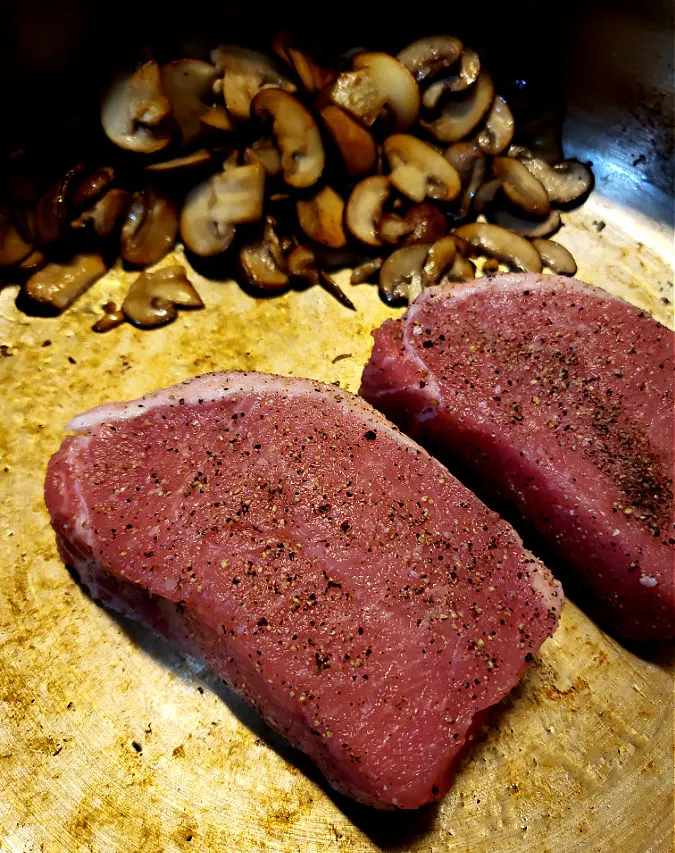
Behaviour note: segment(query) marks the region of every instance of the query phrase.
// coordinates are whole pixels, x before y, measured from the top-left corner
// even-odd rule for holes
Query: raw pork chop
[[[443,286],[426,290],[401,320],[385,322],[375,334],[375,347],[363,375],[361,394],[413,436],[443,449],[499,505],[509,507],[531,524],[581,585],[593,593],[600,616],[628,639],[673,638],[675,618],[673,511],[673,334],[636,307],[581,282],[536,275],[508,275],[457,286]]]
[[[516,533],[421,449],[356,396],[314,382],[253,374],[210,374],[130,403],[104,406],[71,421],[69,436],[49,464],[45,494],[61,553],[95,597],[110,607],[143,620],[206,661],[276,729],[315,760],[332,785],[363,802],[380,807],[414,808],[440,797],[448,788],[456,760],[480,714],[515,686],[529,657],[554,630],[562,601],[561,590],[545,568],[524,549]]]

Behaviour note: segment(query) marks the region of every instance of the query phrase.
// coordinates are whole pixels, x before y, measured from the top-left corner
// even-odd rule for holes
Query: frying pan
[[[28,317],[16,310],[14,287],[0,289],[0,346],[3,396],[0,442],[0,848],[13,853],[215,851],[441,851],[471,853],[605,851],[615,853],[664,853],[673,849],[673,664],[671,647],[629,648],[601,631],[572,601],[566,604],[558,633],[544,645],[521,684],[494,710],[441,804],[410,814],[377,814],[331,792],[311,765],[291,749],[195,660],[186,658],[140,626],[115,618],[90,601],[58,560],[41,493],[47,459],[59,446],[64,424],[76,413],[108,399],[125,399],[207,370],[245,368],[308,376],[356,390],[373,328],[392,313],[369,287],[350,290],[359,311],[350,313],[317,288],[271,300],[254,300],[234,283],[194,279],[208,309],[180,316],[174,325],[148,333],[126,325],[100,338],[88,331],[103,302],[123,294],[129,275],[117,267],[59,319]],[[564,153],[592,161],[597,185],[584,207],[566,216],[560,239],[577,256],[580,277],[608,288],[672,325],[673,150],[672,4],[654,0],[642,3],[476,4],[460,9],[439,3],[392,6],[347,0],[338,4],[215,4],[101,3],[43,1],[1,5],[0,80],[1,149],[11,150],[30,134],[46,134],[55,148],[65,145],[66,116],[96,116],[97,92],[113,67],[138,57],[142,44],[167,53],[217,40],[263,45],[280,26],[318,34],[325,47],[366,44],[395,50],[419,34],[454,31],[484,51],[504,86],[565,104]]]

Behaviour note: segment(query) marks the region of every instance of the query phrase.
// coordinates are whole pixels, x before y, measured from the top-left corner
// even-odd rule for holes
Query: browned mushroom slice
[[[511,146],[508,153],[510,157],[515,157],[544,187],[551,202],[555,204],[568,204],[577,200],[589,192],[593,185],[593,175],[589,167],[577,160],[566,160],[551,166],[544,160],[535,156],[527,149]]]
[[[330,104],[321,109],[320,114],[326,127],[339,149],[347,169],[352,176],[358,177],[364,175],[373,170],[377,159],[377,147],[371,134],[364,127],[345,111],[334,105]]]
[[[229,113],[236,118],[242,120],[249,118],[253,100],[264,87],[277,87],[288,92],[296,92],[296,86],[284,75],[276,62],[271,58],[261,53],[234,45],[222,45],[211,52],[211,58],[218,72],[223,74],[223,96]]]
[[[17,217],[12,215],[9,208],[0,203],[0,267],[8,267],[18,264],[30,255],[33,249],[32,242],[29,237],[19,225]]]
[[[67,189],[70,212],[82,210],[92,205],[107,192],[114,180],[115,175],[113,167],[104,165],[77,177]]]
[[[178,230],[178,212],[173,202],[150,187],[135,193],[128,208],[121,232],[121,248],[120,253],[123,259],[137,266],[149,266],[157,262],[173,248]]]
[[[171,104],[173,117],[180,129],[183,144],[188,144],[194,141],[203,130],[201,118],[209,108],[205,100],[211,95],[213,85],[218,73],[215,67],[209,63],[197,59],[183,58],[167,63],[160,68],[161,85]]]
[[[51,309],[58,313],[69,307],[73,302],[106,273],[107,268],[100,254],[78,254],[66,263],[49,263],[30,277],[24,285],[24,293],[32,302]]]
[[[46,265],[46,259],[43,253],[38,250],[34,250],[18,264],[18,267],[24,274],[31,275],[41,269]]]
[[[193,188],[188,195],[181,213],[180,232],[185,246],[191,251],[203,257],[214,256],[224,251],[230,246],[235,234],[235,225],[257,221],[262,218],[264,194],[265,170],[259,163],[242,166],[231,166]]]
[[[433,244],[428,250],[422,269],[422,282],[425,287],[438,283],[441,279],[452,267],[457,255],[457,245],[453,236],[446,236]]]
[[[264,89],[254,99],[251,109],[253,114],[263,120],[269,117],[273,119],[272,131],[282,156],[283,177],[288,184],[296,188],[305,188],[315,184],[324,169],[325,157],[320,132],[310,112],[292,95],[280,89]]]
[[[470,281],[475,279],[475,268],[471,262],[461,255],[458,252],[450,268],[445,273],[438,284],[453,283],[458,283]]]
[[[465,141],[455,143],[446,150],[444,156],[459,174],[462,186],[462,190],[459,205],[456,213],[457,219],[462,219],[469,213],[475,194],[482,185],[487,169],[486,158],[477,143]]]
[[[261,164],[269,176],[273,177],[281,173],[282,167],[281,153],[273,139],[264,137],[254,143],[245,150],[244,157],[245,162],[250,164],[257,163]]]
[[[457,73],[431,83],[424,91],[422,97],[422,103],[425,109],[434,110],[446,92],[455,93],[463,92],[475,83],[481,70],[479,55],[471,49],[464,49],[459,64]]]
[[[435,76],[440,72],[452,66],[460,59],[463,49],[463,44],[459,39],[448,35],[441,35],[422,38],[412,43],[398,53],[397,58],[413,76],[418,83]]]
[[[124,312],[113,303],[110,302],[103,306],[103,315],[91,326],[93,332],[100,333],[104,333],[123,324],[127,320]]]
[[[354,237],[362,242],[372,246],[380,246],[383,242],[379,232],[380,223],[384,206],[391,194],[391,189],[388,177],[376,175],[363,179],[353,189],[347,203],[345,213],[345,220],[347,227]]]
[[[167,172],[193,168],[209,162],[213,159],[213,153],[206,149],[199,149],[189,154],[158,162],[146,165],[144,170],[152,172]]]
[[[283,289],[289,284],[289,278],[287,265],[275,227],[275,219],[267,217],[262,239],[248,244],[241,248],[239,255],[239,259],[242,270],[250,284],[265,291],[278,291]]]
[[[465,240],[481,254],[495,258],[517,271],[540,273],[543,267],[540,255],[531,243],[522,237],[499,226],[485,223],[472,223],[458,227],[453,233]]]
[[[394,119],[394,131],[403,131],[409,128],[418,118],[420,107],[419,88],[413,76],[403,64],[388,54],[380,52],[365,52],[353,57],[353,67],[355,71],[366,71],[374,82],[375,86],[384,95],[385,102]]]
[[[386,302],[392,304],[406,300],[411,303],[423,289],[423,269],[429,248],[429,244],[417,244],[395,250],[385,261],[381,269],[378,284],[380,293]]]
[[[562,245],[554,241],[546,239],[534,239],[532,242],[534,247],[540,254],[543,264],[555,273],[559,275],[573,276],[577,271],[577,265],[571,253]]]
[[[215,105],[210,107],[200,115],[200,122],[207,127],[222,131],[231,131],[233,128],[233,123],[225,107],[220,105]]]
[[[171,139],[171,133],[168,119],[171,114],[171,105],[162,88],[159,66],[156,61],[152,60],[143,65],[133,74],[119,79],[109,90],[103,98],[101,110],[101,120],[104,131],[110,140],[120,147],[129,150],[147,153],[155,152],[167,146]]]
[[[308,94],[314,94],[320,91],[332,82],[336,78],[336,73],[331,69],[324,68],[320,66],[307,54],[295,46],[289,45],[286,49],[286,53],[288,58],[288,62],[302,82],[304,88]]]
[[[413,224],[397,214],[389,212],[382,214],[377,232],[381,240],[390,244],[398,244],[402,242],[404,238],[412,232]]]
[[[345,205],[343,199],[330,186],[325,186],[317,194],[310,198],[298,200],[296,204],[297,217],[301,228],[309,238],[323,245],[333,248],[341,248],[347,242],[342,223]]]
[[[461,187],[459,175],[453,166],[440,154],[429,145],[415,137],[405,134],[395,134],[384,141],[384,151],[392,171],[389,177],[391,184],[413,201],[422,202],[426,197],[449,202],[459,194]]]
[[[518,216],[510,210],[501,210],[497,208],[489,211],[488,219],[503,227],[529,238],[541,238],[549,236],[557,231],[562,225],[560,213],[556,209],[551,209],[548,215],[543,219],[535,219]]]
[[[539,180],[519,161],[509,157],[495,157],[492,166],[494,174],[502,181],[502,189],[511,202],[529,215],[541,217],[547,216],[550,210],[550,202],[547,192]]]
[[[501,179],[497,177],[483,183],[475,192],[473,200],[473,208],[476,214],[483,213],[494,201],[501,189],[502,184]]]
[[[439,117],[431,121],[421,120],[422,126],[438,140],[442,142],[451,142],[458,141],[468,135],[475,129],[491,107],[494,96],[494,86],[491,75],[487,71],[482,71],[476,82],[468,91],[445,104]]]
[[[500,154],[509,146],[513,137],[515,124],[513,115],[505,99],[500,96],[496,96],[486,120],[483,128],[477,136],[476,141],[485,154],[492,156]]]
[[[99,236],[104,238],[110,236],[120,224],[127,211],[131,197],[130,193],[120,188],[113,188],[107,191],[89,210],[84,211],[81,215],[71,222],[71,226],[76,229],[84,227],[92,222],[95,233]]]
[[[350,71],[341,73],[331,86],[326,91],[325,96],[334,104],[355,117],[367,127],[371,126],[383,112],[386,102],[385,96],[376,84],[374,79],[366,69],[359,71]]]
[[[177,263],[152,272],[144,271],[134,280],[122,305],[122,310],[127,319],[135,325],[145,328],[151,328],[167,324],[177,317],[177,307],[200,308],[204,307],[200,297],[186,276],[184,268]]]
[[[353,269],[350,278],[350,283],[353,285],[364,283],[368,283],[372,281],[383,265],[383,260],[380,258],[373,258],[361,264]]]
[[[444,214],[435,206],[427,202],[412,206],[407,212],[403,220],[408,227],[404,241],[404,245],[410,245],[416,243],[434,243],[439,240],[447,233],[448,223]]]
[[[301,244],[295,247],[288,256],[287,261],[288,272],[292,277],[306,281],[311,284],[319,284],[319,271],[317,258],[315,253],[310,247]]]

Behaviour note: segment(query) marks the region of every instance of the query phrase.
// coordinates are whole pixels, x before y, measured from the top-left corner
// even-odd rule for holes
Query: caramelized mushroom
[[[170,62],[162,66],[160,70],[161,85],[171,104],[173,117],[180,129],[183,144],[189,144],[199,136],[203,129],[201,119],[209,108],[205,101],[211,95],[213,83],[217,76],[216,68],[209,63],[196,59],[183,58]]]
[[[419,114],[420,104],[419,90],[415,79],[403,64],[388,54],[380,52],[369,53],[365,52],[354,57],[353,62],[354,71],[366,71],[374,82],[375,86],[382,94],[386,104],[394,119],[394,131],[403,131],[410,127],[416,120]]]
[[[385,96],[368,70],[342,72],[326,91],[325,96],[334,105],[341,108],[356,118],[367,127],[373,125],[383,111],[386,103]]]
[[[244,158],[245,162],[250,164],[257,163],[261,164],[269,176],[273,177],[281,173],[282,167],[281,153],[278,148],[273,138],[262,137],[247,148],[244,154]]]
[[[342,198],[330,186],[324,186],[314,197],[299,200],[295,205],[300,226],[307,236],[316,242],[332,248],[340,248],[346,244],[346,238],[342,224],[344,209],[345,205]]]
[[[484,154],[475,142],[456,142],[447,149],[444,156],[459,174],[462,186],[462,191],[459,206],[456,213],[457,219],[462,219],[469,213],[474,197],[481,186],[485,177],[487,166]]]
[[[560,213],[556,209],[551,209],[548,215],[543,219],[534,219],[516,215],[510,210],[493,209],[489,211],[488,219],[503,227],[529,238],[539,238],[546,237],[556,232],[562,225]]]
[[[380,258],[373,258],[359,265],[353,269],[350,278],[350,283],[353,285],[369,282],[381,268],[384,261]]]
[[[305,188],[313,185],[319,178],[324,168],[325,156],[321,137],[317,126],[310,112],[292,95],[280,89],[265,89],[256,96],[251,107],[252,113],[261,119],[273,118],[272,131],[282,156],[283,177],[288,184],[296,188]]]
[[[170,141],[171,135],[168,120],[171,114],[171,105],[162,88],[159,65],[152,59],[130,75],[119,79],[109,90],[104,97],[101,109],[101,120],[104,131],[110,140],[120,147],[128,150],[146,153],[151,153],[166,147]]]
[[[462,41],[452,36],[443,35],[422,38],[412,43],[397,54],[398,61],[411,73],[417,82],[421,83],[453,65],[460,59],[463,49]]]
[[[233,128],[233,124],[225,107],[220,105],[213,105],[200,114],[200,123],[209,128],[222,131],[231,131]]]
[[[271,58],[261,53],[234,45],[221,45],[210,54],[218,73],[223,73],[223,96],[229,113],[236,118],[241,120],[249,118],[253,100],[264,87],[272,86],[291,92],[296,91],[296,86],[284,75],[276,62]]]
[[[430,247],[429,244],[418,244],[395,250],[385,261],[380,271],[379,282],[379,291],[385,301],[391,304],[406,300],[411,303],[422,290],[423,286],[423,267]]]
[[[422,126],[438,140],[442,142],[451,142],[458,141],[468,135],[475,129],[491,107],[494,96],[494,86],[491,75],[487,71],[482,71],[474,85],[464,94],[448,102],[442,109],[439,117],[431,121],[421,120]]]
[[[206,149],[199,149],[186,155],[146,165],[144,170],[152,172],[166,172],[193,168],[204,164],[211,161],[214,158],[212,152]]]
[[[514,157],[543,185],[551,202],[555,204],[568,204],[576,201],[590,191],[593,185],[593,176],[591,170],[584,164],[576,160],[566,160],[551,166],[544,160],[535,156],[527,149],[517,146],[511,146],[508,153],[510,157]]]
[[[131,196],[127,191],[120,188],[111,188],[88,210],[83,213],[70,224],[76,229],[84,227],[91,222],[97,235],[104,238],[110,236],[120,224],[127,211]]]
[[[143,328],[152,328],[172,322],[177,317],[177,307],[200,308],[205,307],[198,294],[186,276],[184,268],[177,263],[152,272],[144,271],[134,280],[122,305],[122,311],[128,320],[134,324]]]
[[[121,232],[121,255],[123,259],[137,266],[149,266],[157,262],[173,248],[178,230],[178,212],[173,202],[150,187],[134,194],[126,213],[126,217]]]
[[[461,188],[459,175],[451,164],[428,144],[408,134],[395,134],[384,141],[384,151],[392,171],[389,177],[391,184],[413,201],[420,202],[427,197],[448,202],[457,196]]]
[[[106,273],[107,268],[100,254],[78,254],[65,263],[50,263],[37,271],[24,284],[24,293],[32,302],[60,313],[70,306],[73,302]]]
[[[470,49],[464,49],[460,61],[458,70],[456,74],[433,82],[426,88],[422,96],[422,102],[425,109],[434,110],[438,105],[445,92],[456,93],[463,92],[476,82],[481,68],[479,56],[476,52]]]
[[[326,127],[339,149],[347,169],[351,175],[356,177],[364,175],[373,170],[377,160],[377,147],[371,134],[349,114],[337,106],[330,104],[321,109],[320,113]]]
[[[319,269],[317,256],[309,246],[299,245],[291,253],[288,258],[288,270],[291,276],[304,280],[313,285],[319,285],[337,299],[343,305],[351,310],[356,310],[352,302],[330,275]]]
[[[404,242],[405,246],[415,243],[433,243],[441,239],[447,233],[448,225],[445,215],[435,206],[427,202],[410,207],[403,220],[408,227]]]
[[[92,330],[97,333],[104,333],[113,329],[122,324],[126,321],[126,317],[123,311],[117,307],[114,303],[110,302],[103,306],[103,314],[92,326]]]
[[[383,208],[390,195],[391,191],[388,179],[384,176],[375,175],[362,180],[354,187],[346,205],[345,216],[346,224],[352,235],[362,242],[372,246],[382,246],[382,239],[379,233],[379,227],[382,216]]]
[[[563,246],[555,241],[544,239],[533,239],[532,244],[539,253],[544,265],[549,268],[555,273],[559,275],[573,276],[577,271],[577,265],[571,253]]]
[[[246,245],[240,250],[239,259],[243,273],[251,285],[266,291],[277,291],[285,288],[289,282],[289,278],[286,261],[275,228],[276,222],[269,216],[266,221],[264,232],[262,239]]]
[[[497,259],[516,271],[540,273],[543,265],[540,255],[530,242],[522,237],[496,225],[484,223],[472,223],[458,227],[453,233],[465,240],[480,253]]]
[[[422,281],[424,286],[430,286],[439,282],[446,272],[451,269],[456,258],[457,254],[457,245],[453,236],[446,236],[433,244],[428,250],[422,269]]]
[[[496,157],[492,164],[494,175],[501,180],[503,191],[510,201],[529,215],[541,217],[547,216],[550,210],[550,201],[545,189],[538,179],[519,161],[509,157]]]
[[[496,95],[484,126],[476,138],[477,143],[485,154],[492,156],[500,154],[509,146],[513,137],[515,124],[513,115],[505,99]]]
[[[299,48],[288,33],[279,33],[273,40],[272,47],[274,51],[283,61],[289,65],[300,79],[307,94],[314,94],[320,91],[334,79],[336,75],[332,70],[321,67],[305,52]]]

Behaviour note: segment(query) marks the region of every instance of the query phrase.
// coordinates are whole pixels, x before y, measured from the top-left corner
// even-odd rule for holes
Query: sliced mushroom
[[[190,154],[150,164],[144,167],[146,171],[155,172],[167,172],[193,168],[209,162],[213,159],[213,153],[206,149],[198,149]]]
[[[340,248],[345,245],[347,241],[343,228],[344,201],[330,186],[324,186],[314,197],[299,200],[295,205],[300,226],[308,237],[318,243],[333,248]]]
[[[19,226],[17,218],[10,213],[10,209],[0,204],[0,267],[6,267],[18,264],[30,255],[33,249],[32,241]]]
[[[302,82],[304,88],[309,95],[314,94],[320,91],[334,80],[336,76],[335,72],[320,66],[307,54],[296,47],[290,45],[287,49],[288,59],[289,63]]]
[[[408,211],[403,219],[408,229],[405,235],[404,245],[411,245],[415,243],[433,243],[439,240],[447,233],[448,223],[444,214],[435,206],[427,202],[412,206]]]
[[[106,193],[113,181],[115,176],[114,169],[109,166],[104,166],[79,176],[66,189],[68,196],[67,200],[70,211],[79,211],[92,205]]]
[[[25,274],[31,275],[41,269],[46,265],[46,259],[43,253],[38,250],[34,250],[18,264],[20,270]]]
[[[483,213],[494,201],[501,189],[502,181],[497,177],[483,183],[475,192],[473,200],[473,209],[478,214]]]
[[[100,254],[78,254],[65,263],[49,263],[30,277],[24,285],[24,293],[32,302],[60,313],[70,306],[73,302],[106,273],[107,268]]]
[[[373,258],[361,264],[353,269],[350,278],[350,283],[353,285],[370,282],[379,271],[383,264],[382,258]]]
[[[421,120],[422,126],[438,140],[442,142],[451,142],[458,141],[468,135],[475,129],[491,107],[494,96],[494,86],[491,75],[485,71],[481,71],[475,84],[464,94],[448,102],[442,109],[439,117],[431,121]]]
[[[422,38],[412,43],[398,53],[397,58],[413,76],[418,83],[422,83],[427,79],[437,75],[441,71],[454,65],[462,57],[463,43],[456,37],[445,35],[441,35]]]
[[[413,224],[397,214],[389,212],[382,215],[377,232],[382,241],[391,244],[398,244],[407,236],[412,232]]]
[[[422,96],[422,103],[425,109],[434,110],[446,92],[455,93],[463,92],[475,83],[481,70],[479,55],[471,49],[464,49],[460,61],[457,73],[451,76],[432,82],[425,90]]]
[[[329,104],[319,111],[326,127],[339,149],[347,169],[351,175],[357,177],[364,175],[373,170],[377,160],[377,148],[373,137],[364,127],[345,111],[335,105]]]
[[[403,131],[410,127],[416,120],[419,114],[420,106],[420,100],[419,89],[414,77],[402,63],[388,54],[380,52],[361,53],[353,58],[353,68],[357,71],[366,71],[374,82],[376,87],[383,95],[388,108],[394,117],[394,131]]]
[[[347,203],[345,213],[345,222],[352,235],[365,244],[373,246],[381,246],[383,242],[379,232],[379,228],[384,206],[391,194],[391,189],[388,178],[384,176],[376,175],[364,179],[357,184],[352,191]]]
[[[344,110],[356,118],[367,127],[372,126],[384,110],[386,103],[386,96],[380,89],[375,80],[368,70],[343,71],[326,91],[325,96],[332,104]]]
[[[225,107],[220,105],[213,105],[204,112],[200,114],[200,122],[207,127],[217,130],[224,131],[231,131],[233,128],[233,123]]]
[[[446,272],[438,284],[453,283],[458,283],[475,280],[475,268],[471,262],[461,255],[458,252],[450,268]]]
[[[246,149],[244,156],[245,162],[250,164],[255,163],[261,164],[269,176],[273,177],[281,173],[282,167],[281,153],[273,139],[265,137],[258,140]]]
[[[288,92],[296,92],[296,86],[284,75],[276,62],[271,58],[261,53],[234,45],[221,45],[210,54],[218,73],[224,73],[223,84],[223,96],[229,113],[236,118],[242,120],[249,118],[253,100],[264,87],[277,87]]]
[[[446,150],[444,156],[459,174],[462,186],[461,199],[456,213],[457,219],[463,219],[469,212],[475,195],[482,184],[487,170],[486,157],[475,142],[456,142]]]
[[[143,328],[150,328],[168,324],[177,317],[177,307],[198,308],[204,307],[202,300],[186,276],[184,268],[177,263],[152,272],[144,271],[134,280],[122,305],[122,311],[128,320],[134,324]]]
[[[240,250],[239,259],[243,272],[250,284],[265,291],[277,291],[285,288],[289,282],[289,278],[286,261],[275,228],[276,222],[269,216],[266,221],[264,232],[262,239],[246,245]]]
[[[433,244],[428,250],[422,269],[422,281],[424,286],[429,286],[438,283],[447,271],[451,269],[456,258],[457,254],[457,245],[453,236],[446,236]]]
[[[450,201],[460,193],[461,183],[457,171],[446,159],[429,145],[415,137],[405,134],[395,134],[384,141],[384,151],[392,171],[389,177],[390,182],[401,192],[414,201],[421,202],[427,197],[437,200]]]
[[[453,233],[465,240],[480,253],[497,259],[516,271],[540,273],[543,267],[540,255],[530,242],[522,237],[498,226],[486,223],[472,223],[458,227]]]
[[[535,219],[518,216],[510,210],[491,209],[488,218],[503,227],[529,238],[539,238],[546,237],[554,233],[560,228],[562,223],[560,214],[556,209],[551,209],[547,217],[543,219]]]
[[[156,61],[152,60],[143,65],[131,75],[119,79],[109,90],[103,98],[101,110],[101,120],[104,131],[110,140],[121,148],[137,152],[150,153],[160,150],[168,145],[171,139],[171,129],[168,120],[171,114],[171,103],[163,92],[159,67]]]
[[[485,154],[492,156],[500,154],[508,148],[513,137],[515,124],[513,115],[505,99],[496,95],[484,126],[476,138],[478,144]]]
[[[555,241],[544,239],[533,239],[532,244],[539,253],[544,265],[549,268],[555,273],[559,275],[572,276],[577,272],[577,265],[571,253],[563,246]]]
[[[209,109],[206,100],[211,94],[213,85],[218,73],[215,67],[209,63],[197,59],[183,58],[167,63],[160,68],[161,85],[171,104],[173,117],[180,129],[183,144],[188,144],[194,141],[203,130],[201,118]]]
[[[251,107],[252,113],[263,120],[269,117],[273,119],[272,131],[282,156],[283,177],[288,184],[296,188],[305,188],[313,185],[321,175],[325,162],[325,155],[319,130],[310,112],[292,95],[280,89],[265,89],[256,96]]]
[[[385,301],[391,304],[406,300],[412,302],[423,289],[423,268],[430,246],[429,244],[417,244],[395,250],[385,261],[380,271],[379,282],[379,291]]]
[[[131,197],[130,193],[120,188],[112,188],[106,193],[88,210],[72,221],[71,226],[76,229],[84,227],[91,222],[97,235],[104,238],[110,236],[120,224],[127,211]]]
[[[563,161],[552,166],[542,159],[535,156],[528,149],[512,146],[508,152],[510,157],[515,157],[544,187],[551,202],[555,204],[568,204],[576,201],[590,191],[593,185],[593,175],[589,167],[575,159]]]
[[[319,284],[319,271],[317,257],[311,248],[305,245],[297,245],[288,256],[287,261],[288,272],[292,277],[306,281],[311,284]]]
[[[124,260],[138,266],[149,266],[156,263],[174,247],[179,223],[177,208],[173,202],[150,187],[146,187],[132,196],[121,231],[121,255]]]
[[[234,237],[236,224],[259,221],[262,217],[264,194],[265,170],[259,163],[242,166],[231,166],[193,188],[187,196],[180,218],[180,234],[187,249],[202,257],[210,257],[225,251],[230,245]]]
[[[117,307],[114,303],[110,302],[103,306],[104,313],[92,326],[92,330],[97,333],[104,333],[113,329],[121,325],[126,321],[126,317],[123,311]]]
[[[511,202],[529,215],[541,217],[547,216],[550,210],[550,203],[548,195],[543,185],[520,161],[509,157],[496,157],[492,162],[493,173],[502,181],[502,189]]]

